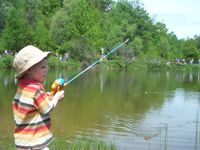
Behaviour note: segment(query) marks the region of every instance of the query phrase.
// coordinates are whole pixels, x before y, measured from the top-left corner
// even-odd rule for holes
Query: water
[[[200,73],[197,71],[190,71],[142,70],[89,70],[71,82],[64,88],[65,92],[65,97],[63,101],[58,103],[57,108],[51,113],[52,121],[52,127],[54,135],[68,135],[68,138],[73,138],[96,137],[115,142],[121,150],[143,149],[160,150],[170,149],[171,150],[185,150],[192,149],[196,150],[200,148],[199,95],[199,77]],[[16,91],[18,81],[14,79],[15,71],[7,69],[0,69],[0,138],[5,138],[8,131],[12,131],[14,127],[13,114],[11,104]],[[57,70],[49,70],[45,80],[43,82],[45,90],[50,92],[53,81],[60,77],[64,78],[66,82],[82,71],[80,70]]]

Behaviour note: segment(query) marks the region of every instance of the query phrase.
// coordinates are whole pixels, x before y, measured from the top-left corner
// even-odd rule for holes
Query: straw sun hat
[[[36,64],[42,60],[46,57],[48,58],[50,56],[51,52],[44,52],[37,48],[33,46],[29,45],[30,46],[27,46],[20,50],[17,55],[16,55],[13,63],[14,67],[18,74],[15,78],[16,79],[18,79],[22,77],[28,69]]]

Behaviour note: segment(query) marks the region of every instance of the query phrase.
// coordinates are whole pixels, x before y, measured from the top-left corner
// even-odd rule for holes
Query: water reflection
[[[103,79],[102,74],[100,74],[100,78],[101,86],[101,94],[103,91]]]
[[[4,85],[7,86],[7,79],[5,77],[4,81]]]
[[[195,74],[195,80],[199,82],[199,73],[197,71]]]
[[[169,81],[170,75],[170,71],[166,71],[166,76]]]
[[[196,121],[196,128],[195,141],[194,145],[195,149],[196,150],[198,149],[198,145],[199,145],[198,139],[200,139],[199,136],[200,138],[199,127],[199,122],[200,124],[199,119],[199,113],[200,101],[198,104],[198,109],[196,119],[195,123]]]
[[[19,83],[17,81],[19,80],[15,79],[14,80],[15,84]],[[14,77],[16,77],[18,75],[15,73]]]
[[[100,92],[103,93],[103,85],[105,81],[106,83],[107,73],[106,72],[101,72],[100,75]]]
[[[189,81],[192,82],[193,80],[193,75],[190,71],[189,76]]]

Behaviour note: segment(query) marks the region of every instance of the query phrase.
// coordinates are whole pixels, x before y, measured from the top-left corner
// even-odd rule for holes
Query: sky
[[[154,17],[156,22],[161,22],[165,24],[168,29],[169,34],[172,30],[175,33],[179,40],[183,38],[187,39],[187,37],[192,38],[196,35],[200,36],[200,0],[142,0],[141,2],[145,3],[144,4],[144,9],[148,12],[150,17],[152,18]]]
[[[200,36],[200,0],[141,0],[139,1],[144,3],[144,8],[149,14],[150,18],[155,18],[155,22],[161,22],[165,24],[168,29],[169,33],[173,31],[177,37],[179,39],[186,38],[184,39],[190,38],[194,38],[195,34],[196,35]]]

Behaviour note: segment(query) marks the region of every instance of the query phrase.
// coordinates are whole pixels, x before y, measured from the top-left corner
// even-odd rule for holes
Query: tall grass
[[[167,137],[168,130],[168,126],[167,124],[165,128],[165,132],[164,145],[164,149],[167,150],[167,146],[168,136]]]
[[[7,136],[5,137],[1,137],[0,140],[0,150],[15,150],[16,149],[15,146],[13,135],[14,134],[8,131],[7,134]]]
[[[86,139],[76,139],[70,140],[65,136],[57,136],[59,137],[55,137],[53,141],[49,146],[50,150],[115,150],[120,149],[116,146],[115,142],[109,141],[111,142],[104,141],[100,139],[96,138]],[[1,139],[0,140],[0,150],[13,150],[17,149],[15,147],[13,136],[9,135],[9,138]]]
[[[167,150],[168,138],[168,125],[166,124],[165,128],[164,139],[162,133],[162,129],[160,126],[160,134],[159,147],[156,149],[163,149],[164,147],[164,150]]]
[[[58,137],[56,137],[52,143],[50,145],[50,149],[55,150],[59,149],[72,150],[117,150],[117,147],[115,143],[113,142],[107,142],[97,138],[86,139],[82,139],[68,140],[66,136]]]

